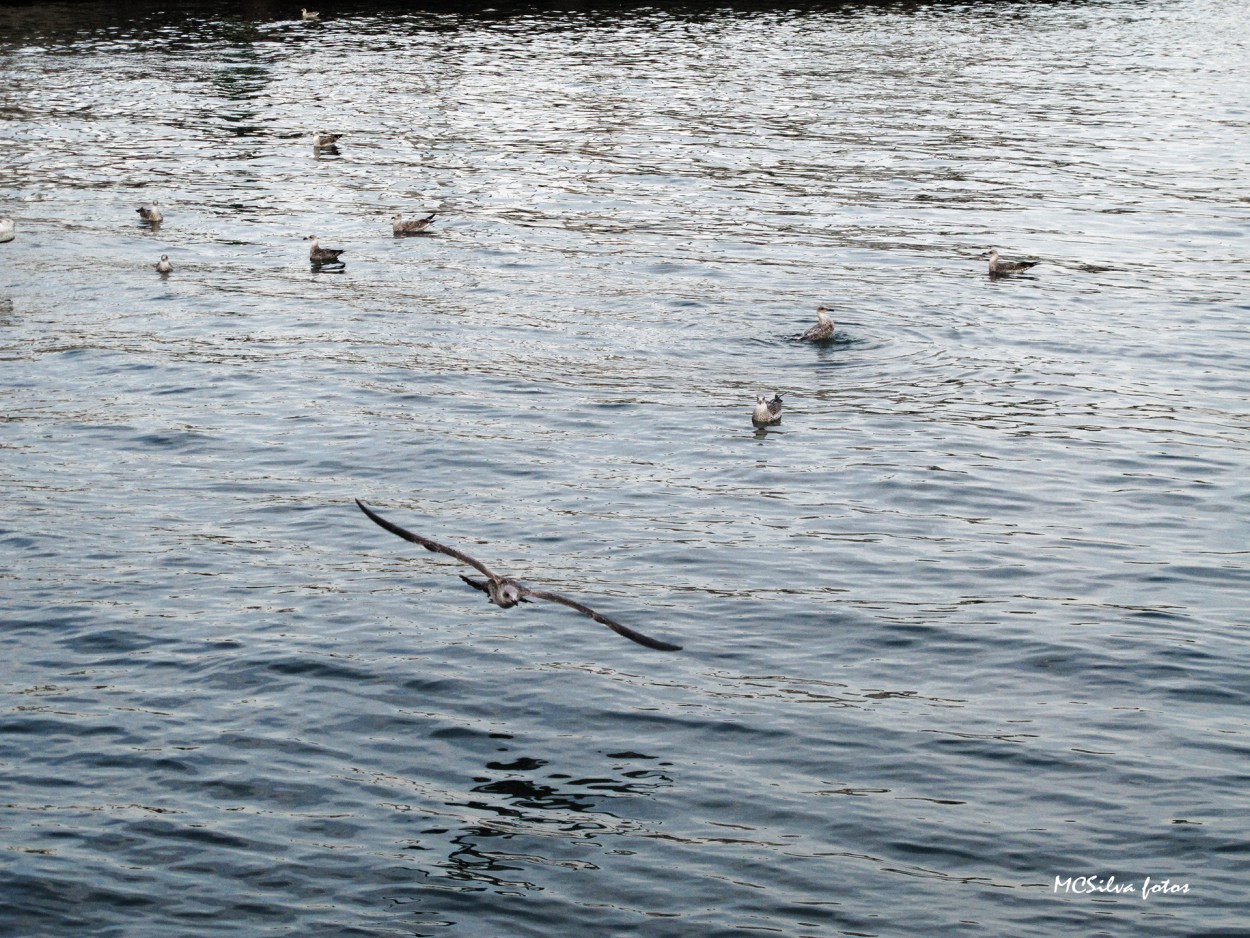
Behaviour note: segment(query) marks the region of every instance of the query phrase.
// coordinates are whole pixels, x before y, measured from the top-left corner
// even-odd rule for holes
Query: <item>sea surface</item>
[[[140,2],[0,6],[0,214],[17,220],[0,255],[0,935],[24,938],[218,936],[1146,936],[1247,935],[1250,907],[1250,14],[1222,0],[980,3],[430,5],[335,3],[304,23],[295,4]],[[394,522],[685,649],[652,651],[552,602],[499,610],[457,577],[469,567],[388,534],[356,510],[357,497]],[[838,323],[832,343],[795,343],[823,302]],[[757,430],[749,416],[757,393],[784,397],[782,423]],[[988,248],[1038,264],[1015,278],[988,277]],[[427,235],[393,238],[389,218],[438,212]],[[310,266],[307,235],[346,251],[342,268]],[[337,150],[313,150],[313,131],[342,132]],[[155,199],[165,222],[144,226],[135,207]]]

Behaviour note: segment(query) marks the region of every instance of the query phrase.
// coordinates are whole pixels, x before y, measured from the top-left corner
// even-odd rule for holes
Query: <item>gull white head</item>
[[[518,584],[510,580],[501,580],[491,581],[492,590],[490,594],[493,602],[502,608],[510,608],[524,601],[524,595]]]

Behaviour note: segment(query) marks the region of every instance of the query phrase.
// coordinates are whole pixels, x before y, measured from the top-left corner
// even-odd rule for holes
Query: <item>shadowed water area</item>
[[[0,492],[0,846],[0,934],[28,936],[803,936],[1243,935],[1250,864],[1247,603],[1250,593],[1250,18],[1215,0],[1095,3],[416,7],[338,3],[307,24],[287,5],[57,4],[0,7],[0,215],[16,218],[16,239],[0,246]],[[684,651],[654,652],[551,602],[500,610],[457,578],[470,568],[400,540],[363,517],[352,500],[536,587],[561,592]],[[1019,277],[990,279],[983,251],[1040,262]],[[823,303],[838,325],[831,343],[794,343]],[[781,424],[752,427],[756,394],[785,398]],[[428,234],[393,238],[390,217],[434,212]],[[304,237],[316,234],[347,263],[314,269]],[[344,133],[337,150],[313,150],[313,131]],[[135,207],[157,199],[161,226],[142,226]],[[1146,876],[1188,891],[1141,897]],[[1102,891],[1055,886],[1088,875]]]

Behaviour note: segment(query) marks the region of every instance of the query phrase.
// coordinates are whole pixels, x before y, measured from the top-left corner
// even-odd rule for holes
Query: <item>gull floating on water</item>
[[[779,394],[775,393],[773,398],[770,402],[763,393],[756,396],[756,404],[752,416],[753,423],[758,426],[765,426],[780,423],[783,402]]]
[[[446,555],[474,567],[487,578],[481,579],[461,575],[461,579],[471,586],[487,594],[490,602],[505,609],[536,599],[545,600],[564,605],[602,624],[632,641],[650,648],[667,651],[681,650],[681,646],[655,639],[624,626],[581,603],[550,591],[532,589],[513,579],[495,574],[483,564],[460,550],[433,541],[411,532],[382,518],[357,499],[356,503],[365,515],[382,528],[404,539],[421,546],[430,551]]]
[[[432,212],[427,216],[423,218],[404,221],[402,214],[395,214],[392,221],[393,233],[397,235],[421,233],[431,226],[438,212]]]
[[[163,213],[158,202],[151,202],[136,209],[142,221],[157,225],[163,221]]]
[[[306,21],[318,19],[320,14],[316,11],[309,11],[305,8],[301,8],[302,19]]]
[[[993,276],[1022,272],[1034,266],[1039,262],[1031,261],[1014,261],[1000,260],[997,249],[991,249],[980,257],[989,257],[989,274]]]
[[[829,309],[823,305],[817,308],[818,323],[801,334],[793,337],[800,341],[824,341],[833,337],[835,332],[835,325],[829,314]]]
[[[167,274],[173,271],[173,266],[170,262],[167,255],[162,254],[159,262],[155,266],[156,270],[162,274]]]
[[[345,249],[326,249],[320,247],[319,238],[314,235],[303,239],[311,242],[309,256],[313,265],[318,266],[329,264],[344,264],[338,257],[345,252]]]
[[[15,221],[10,217],[0,218],[0,243],[5,243],[14,240],[15,234]]]
[[[313,145],[315,149],[328,148],[335,147],[337,142],[344,134],[321,132],[315,132],[313,135]]]

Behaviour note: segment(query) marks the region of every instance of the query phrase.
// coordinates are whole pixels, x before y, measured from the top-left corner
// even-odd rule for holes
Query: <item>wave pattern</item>
[[[0,247],[4,653],[0,722],[7,873],[0,895],[0,933],[35,935],[543,935],[1231,934],[1244,928],[1247,524],[1250,490],[1244,145],[1248,26],[1210,0],[1175,3],[898,5],[769,10],[752,4],[562,12],[520,6],[476,15],[347,4],[306,25],[263,3],[213,15],[178,3],[0,8],[1,213],[18,218],[18,238]],[[687,648],[658,656],[554,605],[500,611],[460,584],[454,563],[391,538],[358,515],[355,496],[408,526]],[[1056,876],[1187,883],[1184,895],[1055,892]],[[992,282],[977,255],[992,246],[1043,261],[1026,276]],[[782,424],[757,432],[748,419],[755,393],[777,391],[787,402]],[[822,348],[790,343],[826,302],[839,336]],[[303,236],[348,250],[342,271],[309,270]],[[428,236],[392,238],[392,213],[440,212]],[[167,218],[157,231],[138,225],[134,206],[157,198]],[[312,130],[345,132],[338,152],[312,151]]]

